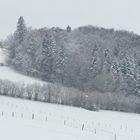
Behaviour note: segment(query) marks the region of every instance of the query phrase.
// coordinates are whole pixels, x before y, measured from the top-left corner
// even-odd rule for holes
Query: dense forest
[[[12,35],[7,38],[6,42],[9,51],[9,55],[8,64],[15,69],[20,72],[24,74],[38,78],[48,82],[57,84],[77,89],[82,92],[87,93],[99,92],[105,95],[106,94],[110,93],[115,96],[118,95],[122,95],[126,97],[133,95],[138,98],[140,94],[140,36],[131,32],[123,31],[117,31],[113,29],[106,29],[97,27],[89,26],[80,27],[76,29],[72,30],[69,25],[66,29],[62,29],[57,27],[36,29],[28,28],[25,23],[23,17],[20,17],[17,24],[17,29]]]

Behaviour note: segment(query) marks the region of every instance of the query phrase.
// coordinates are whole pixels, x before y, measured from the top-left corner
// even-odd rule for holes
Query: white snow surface
[[[140,140],[140,115],[131,113],[124,113],[108,111],[102,111],[96,112],[90,111],[83,109],[65,106],[60,105],[56,105],[31,101],[20,99],[16,99],[8,97],[0,96],[0,139],[3,140],[43,140]],[[82,129],[83,126],[83,131]]]
[[[0,48],[0,63],[5,63],[6,56],[5,52],[6,54],[6,51],[3,51],[6,49]]]
[[[27,76],[23,75],[19,73],[18,73],[11,68],[7,66],[6,65],[7,65],[6,62],[6,58],[8,54],[7,55],[7,50],[2,48],[0,48],[0,63],[5,65],[6,66],[0,66],[0,79],[13,81],[15,82],[29,84],[37,83],[38,84],[43,84],[47,83],[40,80]]]

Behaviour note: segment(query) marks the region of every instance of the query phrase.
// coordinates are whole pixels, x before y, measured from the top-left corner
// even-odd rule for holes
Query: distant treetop
[[[66,32],[71,32],[72,30],[70,26],[68,25],[66,29],[68,31]]]

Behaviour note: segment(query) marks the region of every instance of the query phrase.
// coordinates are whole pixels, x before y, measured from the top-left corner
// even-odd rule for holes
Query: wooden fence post
[[[21,118],[23,118],[23,114],[21,114]]]
[[[114,136],[114,140],[117,140],[116,133]]]
[[[64,120],[64,125],[66,125],[66,120]]]
[[[12,117],[14,117],[14,112],[12,112]]]
[[[34,119],[34,114],[32,114],[32,119]]]
[[[82,126],[82,132],[84,129],[84,123]]]
[[[95,128],[94,132],[96,135],[97,132]]]

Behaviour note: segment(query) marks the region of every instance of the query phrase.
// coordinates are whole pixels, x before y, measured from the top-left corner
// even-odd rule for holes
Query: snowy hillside
[[[107,111],[93,112],[82,109],[57,105],[53,105],[49,104],[23,100],[0,96],[0,133],[0,138],[3,140],[32,140],[30,139],[37,140],[47,140],[45,139],[52,140],[140,140],[140,115],[135,114],[123,113]]]
[[[7,56],[5,49],[1,48],[0,49],[0,63],[4,63],[5,65],[6,54]]]
[[[34,78],[29,77],[18,73],[14,71],[14,70],[10,68],[6,65],[6,61],[7,51],[4,49],[0,48],[0,79],[8,80],[16,82],[22,82],[20,83],[25,82],[23,83],[28,84],[37,83],[42,84],[43,82]]]

